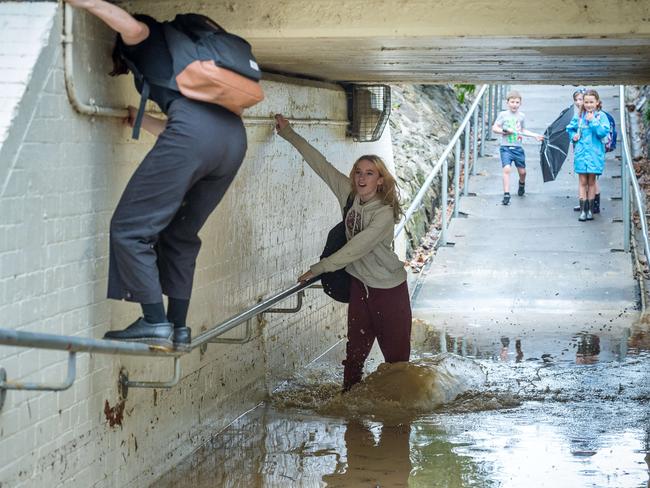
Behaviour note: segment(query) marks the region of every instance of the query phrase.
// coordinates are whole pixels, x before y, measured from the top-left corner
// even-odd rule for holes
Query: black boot
[[[509,192],[505,192],[503,196],[502,204],[505,205],[509,205],[510,201],[510,194]]]
[[[593,214],[599,214],[600,212],[600,194],[595,194],[595,197],[593,201],[593,205],[592,210]]]
[[[587,200],[586,209],[586,220],[593,220],[593,216],[592,209],[594,204],[594,200],[593,199],[591,200]]]
[[[582,222],[586,221],[587,218],[586,213],[586,209],[587,201],[582,199],[578,202],[580,203],[579,207],[580,213],[578,220]]]
[[[166,322],[152,324],[147,322],[142,316],[125,329],[117,331],[109,331],[104,335],[104,339],[144,343],[150,345],[172,348],[173,324]]]
[[[191,352],[191,328],[184,326],[182,327],[174,327],[173,334],[173,340],[174,346],[177,351],[186,352]]]

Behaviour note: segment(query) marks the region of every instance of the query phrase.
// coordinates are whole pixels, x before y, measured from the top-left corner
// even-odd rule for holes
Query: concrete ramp
[[[636,315],[638,293],[630,254],[623,252],[623,226],[621,222],[620,181],[621,167],[617,152],[608,155],[605,173],[601,176],[602,213],[590,222],[579,222],[572,208],[577,202],[577,179],[571,162],[567,160],[556,182],[543,183],[539,161],[539,143],[527,138],[525,147],[528,173],[526,195],[518,198],[516,171],[511,174],[511,205],[502,206],[501,166],[498,157],[498,141],[491,142],[477,165],[477,175],[470,180],[469,190],[477,196],[461,197],[460,208],[467,218],[452,219],[448,236],[453,246],[441,248],[428,268],[414,300],[414,316],[436,325],[462,329],[490,324],[505,328],[536,327],[569,321],[593,324],[595,319],[607,324],[624,315]],[[522,111],[526,114],[528,128],[539,133],[570,103],[574,87],[517,86],[523,97]],[[618,89],[613,87],[599,88],[605,109],[618,118]]]

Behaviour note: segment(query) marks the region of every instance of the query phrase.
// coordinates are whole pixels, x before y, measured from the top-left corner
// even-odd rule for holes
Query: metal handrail
[[[154,346],[138,343],[125,342],[110,340],[29,332],[10,329],[0,329],[0,344],[4,345],[66,351],[71,352],[80,352],[142,356],[174,357],[186,353],[159,346]],[[193,350],[236,327],[272,307],[277,303],[291,296],[312,285],[318,278],[303,283],[299,283],[264,300],[245,311],[233,316],[211,329],[197,336],[191,341],[190,350]]]
[[[648,234],[648,226],[645,213],[644,202],[632,163],[628,133],[625,100],[624,85],[619,85],[620,132],[623,145],[622,150],[622,158],[623,172],[627,171],[627,177],[629,178],[633,191],[634,198],[639,216],[644,244],[644,248],[646,259],[650,259],[650,244]],[[629,251],[629,239],[631,234],[632,222],[631,223],[632,216],[629,207],[629,203],[624,200],[623,205],[626,246],[626,251]],[[627,188],[626,178],[622,178],[623,193],[625,196]]]
[[[483,85],[480,89],[475,99],[471,105],[469,110],[460,125],[424,182],[397,226],[394,233],[394,237],[397,237],[405,227],[406,223],[420,207],[423,199],[430,186],[442,167],[447,161],[448,156],[455,147],[457,141],[459,141],[462,134],[478,106],[489,85]],[[466,152],[469,149],[465,148]]]
[[[276,313],[293,313],[301,310],[303,290],[316,282],[319,278],[314,278],[308,281],[296,284],[262,301],[253,307],[228,319],[212,329],[197,336],[191,343],[188,351],[179,351],[158,346],[109,340],[29,332],[9,329],[0,329],[0,344],[4,345],[66,351],[69,352],[69,364],[67,380],[62,384],[32,383],[23,383],[6,380],[6,371],[0,367],[0,409],[2,409],[7,390],[60,391],[67,389],[74,383],[75,373],[75,356],[77,352],[162,357],[174,357],[174,373],[172,378],[166,381],[144,381],[130,380],[126,371],[121,371],[119,377],[121,395],[125,399],[129,388],[170,388],[176,385],[181,378],[180,355],[214,342],[219,342],[215,338],[245,322],[249,323],[252,318],[272,308],[275,304],[292,296],[297,293],[299,297],[297,306],[293,308],[269,310]],[[227,341],[222,338],[221,342],[237,344],[245,343],[252,338],[250,324],[245,338]]]

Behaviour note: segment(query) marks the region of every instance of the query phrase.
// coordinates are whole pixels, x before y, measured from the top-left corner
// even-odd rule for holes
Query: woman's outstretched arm
[[[349,177],[345,175],[337,169],[315,148],[299,135],[292,130],[290,122],[283,116],[278,113],[275,117],[276,123],[276,129],[279,135],[292,144],[298,151],[309,165],[328,186],[333,191],[342,208],[351,191],[351,186]]]
[[[127,12],[119,7],[103,0],[63,0],[73,7],[83,9],[96,16],[121,35],[122,39],[126,45],[136,45],[148,38],[149,34],[149,29],[147,25],[137,20]]]

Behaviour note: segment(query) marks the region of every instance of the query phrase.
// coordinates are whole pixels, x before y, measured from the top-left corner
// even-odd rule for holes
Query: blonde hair
[[[521,93],[516,90],[512,90],[508,92],[506,96],[506,101],[512,98],[519,98],[521,101],[522,99]]]
[[[391,174],[383,160],[378,155],[363,155],[356,160],[350,172],[351,192],[356,195],[356,190],[354,182],[354,175],[358,167],[358,163],[363,160],[369,161],[376,166],[380,177],[384,180],[382,184],[377,187],[377,194],[381,199],[382,203],[392,207],[395,223],[399,222],[402,212],[400,201],[399,189],[393,175]]]

